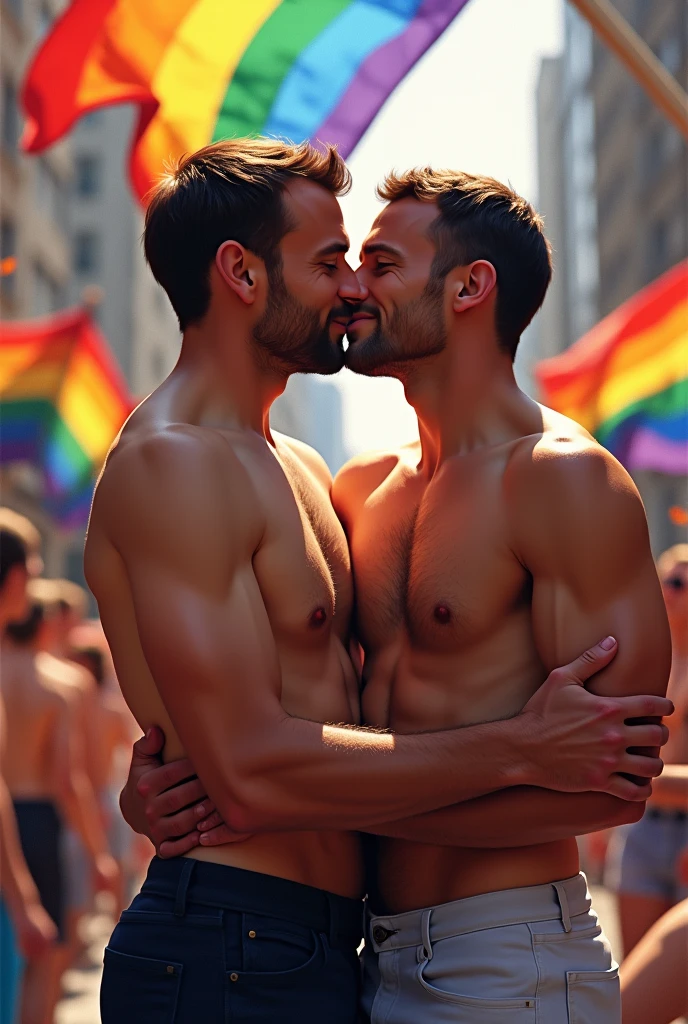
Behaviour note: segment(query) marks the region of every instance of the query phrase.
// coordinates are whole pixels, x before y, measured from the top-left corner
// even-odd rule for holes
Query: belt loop
[[[327,897],[329,909],[329,925],[328,940],[331,948],[335,948],[339,943],[338,939],[339,933],[339,910],[336,899],[333,894],[327,893]]]
[[[565,890],[561,883],[553,882],[553,886],[556,892],[561,912],[561,920],[566,933],[570,932],[572,929],[569,906]]]
[[[184,917],[186,910],[186,904],[187,892],[191,877],[197,863],[195,860],[187,858],[184,862],[181,871],[178,883],[173,914],[177,917]]]
[[[433,955],[430,933],[430,925],[432,910],[428,909],[423,912],[421,920],[421,938],[426,957],[427,960],[431,960]]]

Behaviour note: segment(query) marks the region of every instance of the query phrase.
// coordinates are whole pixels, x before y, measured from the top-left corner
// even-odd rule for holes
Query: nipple
[[[434,619],[440,624],[444,625],[449,623],[451,619],[451,611],[445,604],[438,604],[434,610]]]
[[[310,625],[315,628],[318,628],[326,622],[327,618],[327,611],[322,607],[318,607],[312,614],[310,618]]]

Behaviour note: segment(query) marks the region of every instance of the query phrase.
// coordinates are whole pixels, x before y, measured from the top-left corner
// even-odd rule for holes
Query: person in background
[[[688,896],[688,883],[680,875],[678,864],[682,852],[688,845],[688,544],[678,544],[663,553],[656,562],[670,626],[672,645],[672,666],[667,695],[675,703],[675,714],[667,721],[670,736],[663,753],[665,772],[656,781],[643,818],[631,826],[611,844],[609,878],[612,886],[618,890],[620,919],[624,955],[628,955],[653,924],[673,906]]]
[[[99,714],[96,681],[87,669],[69,659],[69,637],[72,630],[83,622],[87,607],[87,594],[83,588],[66,579],[41,579],[32,581],[29,591],[41,600],[49,602],[55,613],[50,616],[41,632],[41,650],[61,666],[59,673],[62,686],[68,688],[73,715],[73,733],[74,754],[79,760],[80,805],[90,822],[97,822],[99,855],[95,861],[83,843],[80,832],[68,823],[62,837],[62,854],[64,865],[66,889],[66,924],[68,940],[63,952],[66,967],[77,959],[84,949],[80,926],[85,916],[92,908],[95,890],[104,888],[117,894],[120,886],[119,870],[116,861],[109,855],[107,838],[101,823],[98,796],[101,755],[101,739],[97,725]]]
[[[678,1018],[688,1017],[688,897],[667,912],[653,925],[623,962],[620,970],[623,1012],[623,1024],[669,1024]],[[688,876],[684,873],[683,884],[688,886]]]
[[[135,835],[122,818],[118,803],[119,793],[125,778],[129,749],[137,733],[136,724],[116,686],[111,656],[100,623],[96,621],[77,626],[70,632],[67,653],[70,660],[86,669],[97,684],[95,716],[91,724],[91,731],[98,739],[98,756],[94,764],[94,782],[103,824],[106,831],[110,850],[120,867],[119,884],[115,893],[116,905],[114,909],[116,918],[123,908],[131,879],[132,841]]]
[[[0,1024],[15,1024],[24,957],[30,960],[44,956],[57,936],[57,928],[40,901],[40,896],[23,854],[11,797],[1,770],[6,734],[4,705],[0,693]],[[37,531],[28,520],[9,509],[1,508],[0,513],[0,634],[10,620],[25,615],[28,607],[26,588],[30,572],[40,570],[40,539]]]
[[[69,962],[66,923],[66,892],[61,843],[64,820],[78,833],[90,856],[98,889],[108,887],[119,872],[109,852],[97,809],[88,800],[89,791],[80,750],[75,690],[70,681],[74,666],[45,652],[53,621],[60,613],[57,600],[35,598],[30,589],[29,611],[23,620],[7,624],[2,646],[3,674],[2,684],[7,718],[7,730],[3,771],[14,805],[23,851],[44,905],[56,925],[60,941],[48,956],[29,963],[24,976],[22,1002],[22,1024],[44,1024],[51,1021],[60,992],[60,980]]]

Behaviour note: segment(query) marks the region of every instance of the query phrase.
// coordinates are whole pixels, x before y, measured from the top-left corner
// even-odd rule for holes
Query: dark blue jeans
[[[268,875],[187,859],[164,861],[154,857],[142,889],[122,915],[105,951],[101,998],[102,1024],[225,1024],[229,1022],[259,1022],[269,1024],[356,1024],[361,971],[356,951],[363,934],[363,903]]]

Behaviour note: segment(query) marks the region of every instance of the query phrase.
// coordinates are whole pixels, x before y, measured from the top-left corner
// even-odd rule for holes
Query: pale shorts
[[[399,915],[370,917],[363,957],[363,1020],[372,1024],[432,1024],[451,1021],[460,1024],[621,1024],[621,1008],[618,969],[590,902],[584,874],[556,883],[491,893]]]
[[[653,897],[675,904],[688,897],[688,888],[678,877],[678,860],[683,851],[688,848],[688,813],[648,807],[642,819],[628,827],[621,849],[616,851],[617,863],[610,866],[610,876],[615,880],[614,888],[621,893]]]

